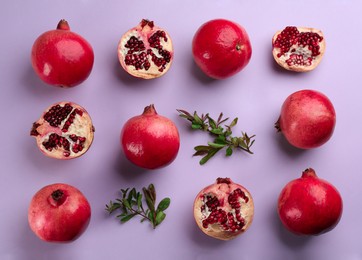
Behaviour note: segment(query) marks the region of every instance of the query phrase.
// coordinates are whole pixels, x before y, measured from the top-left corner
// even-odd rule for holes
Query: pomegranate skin
[[[37,192],[32,199],[28,211],[28,222],[31,229],[40,239],[49,242],[70,242],[75,240],[85,231],[89,224],[91,216],[91,208],[89,203],[83,194],[76,188],[70,185],[62,183],[56,183],[44,187]]]
[[[50,30],[40,35],[35,41],[32,47],[31,58],[32,67],[41,80],[50,85],[67,88],[78,85],[88,78],[92,69],[94,61],[94,54],[91,45],[81,36],[71,31],[68,24],[65,20],[61,20],[58,25],[56,30]]]
[[[223,19],[216,19],[204,23],[197,31],[194,36],[192,43],[192,51],[195,62],[202,71],[211,78],[218,79],[224,79],[232,76],[241,71],[250,61],[252,53],[252,49],[249,37],[245,29],[235,22]]]
[[[337,189],[333,185],[326,181],[317,177],[314,170],[310,168],[304,171],[301,178],[293,180],[286,185],[281,192],[278,201],[278,214],[283,225],[290,231],[298,235],[319,235],[331,231],[339,222],[341,218],[343,209],[343,204],[341,196]]]
[[[156,169],[164,167],[170,164],[177,156],[180,144],[179,132],[175,124],[169,119],[163,116],[157,114],[154,105],[145,107],[144,112],[140,115],[130,118],[124,125],[121,132],[121,145],[127,159],[138,166],[147,169]]]
[[[289,143],[294,146],[301,149],[309,149],[318,147],[326,143],[330,139],[333,134],[336,122],[336,114],[333,105],[326,95],[314,90],[300,90],[287,97],[282,106],[280,116],[274,127],[281,131]]]

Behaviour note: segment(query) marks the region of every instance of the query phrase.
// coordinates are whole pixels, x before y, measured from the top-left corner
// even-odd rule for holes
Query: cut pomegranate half
[[[196,197],[194,203],[194,217],[199,228],[207,235],[220,240],[230,240],[245,232],[250,226],[252,222],[254,213],[254,206],[252,197],[249,191],[242,186],[233,182],[228,178],[217,178],[215,183],[202,189]]]
[[[70,159],[78,157],[84,154],[88,150],[92,143],[94,135],[94,128],[90,116],[84,108],[72,102],[60,102],[54,104],[47,108],[39,120],[33,123],[30,135],[36,138],[38,148],[46,155],[53,158],[62,159]]]
[[[143,19],[138,26],[131,29],[124,34],[118,44],[118,58],[123,69],[131,75],[139,78],[150,79],[159,77],[165,74],[170,68],[173,58],[173,47],[171,38],[166,31],[156,26],[153,21]]]
[[[273,51],[272,51],[275,61],[282,67],[288,70],[298,72],[305,72],[313,70],[321,61],[325,51],[325,41],[323,33],[318,29],[302,27],[288,26],[284,30],[276,32],[272,40]]]

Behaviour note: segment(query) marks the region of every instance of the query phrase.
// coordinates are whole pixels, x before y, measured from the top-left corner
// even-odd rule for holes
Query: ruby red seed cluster
[[[301,32],[294,26],[287,26],[278,36],[274,43],[274,47],[280,48],[280,52],[276,55],[279,58],[289,51],[292,47],[296,45],[301,48],[307,48],[311,53],[311,57],[304,58],[303,54],[299,54],[295,48],[290,51],[294,54],[291,54],[289,59],[286,61],[289,66],[295,64],[307,66],[310,66],[314,56],[318,56],[320,53],[320,49],[319,42],[323,41],[323,37],[316,33],[312,32]]]
[[[61,130],[64,133],[68,132],[69,128],[73,123],[76,115],[83,116],[83,111],[77,108],[74,109],[68,102],[63,107],[58,104],[50,108],[43,116],[44,120],[48,122],[50,126],[57,127],[61,125],[64,120],[66,120]],[[42,145],[49,151],[56,149],[59,147],[63,147],[65,151],[63,155],[66,157],[70,157],[71,151],[75,153],[81,152],[84,148],[84,144],[87,138],[73,134],[64,137],[55,133],[49,134],[48,140],[43,141]],[[32,135],[36,135],[38,134],[35,130],[32,130]],[[36,124],[32,127],[35,128],[40,125]],[[69,139],[73,142],[71,145]]]
[[[201,212],[206,215],[209,214],[207,218],[202,221],[203,227],[206,228],[210,225],[219,223],[225,231],[230,231],[234,232],[242,229],[245,225],[245,221],[241,215],[241,205],[239,201],[240,198],[244,200],[246,203],[250,200],[241,189],[238,188],[228,195],[228,203],[235,213],[230,212],[226,213],[223,209],[218,208],[223,206],[217,197],[211,194],[203,195],[202,199],[204,203],[201,207]]]
[[[144,43],[135,36],[131,36],[129,40],[126,42],[125,46],[128,50],[125,59],[125,64],[128,65],[134,66],[136,70],[144,69],[147,71],[151,66],[149,59],[148,59],[150,55],[153,63],[158,67],[160,72],[163,72],[166,67],[166,64],[171,61],[171,53],[168,51],[163,49],[163,47],[161,44],[161,38],[167,43],[168,39],[165,32],[161,30],[158,30],[148,38],[148,40],[150,47],[158,51],[159,56],[154,53],[151,49],[146,50]]]

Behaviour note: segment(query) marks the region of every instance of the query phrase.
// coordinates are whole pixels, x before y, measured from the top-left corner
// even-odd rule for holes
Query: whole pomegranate
[[[252,53],[252,49],[248,34],[245,29],[235,22],[223,19],[216,19],[204,23],[197,31],[194,36],[192,43],[192,52],[195,62],[202,71],[211,78],[218,79],[224,79],[234,75],[243,69],[250,61]]]
[[[131,75],[139,78],[150,79],[159,77],[165,74],[169,69],[173,60],[173,47],[171,38],[165,30],[155,25],[153,21],[143,19],[140,24],[126,32],[121,38],[118,45],[118,58],[123,69]]]
[[[217,178],[215,183],[206,187],[199,192],[195,198],[193,211],[195,220],[199,228],[207,235],[214,238],[222,240],[230,240],[245,232],[250,226],[252,222],[254,213],[254,206],[252,197],[248,190],[242,186],[231,181],[231,178]]]
[[[175,124],[169,119],[163,116],[158,115],[153,104],[144,108],[144,112],[140,115],[130,118],[124,125],[121,132],[121,144],[126,158],[137,166],[148,169],[155,169],[163,167],[171,163],[177,156],[180,144],[179,132]]]
[[[94,136],[94,128],[90,116],[84,108],[72,102],[59,102],[52,105],[45,110],[39,120],[33,123],[33,126],[30,132],[31,136],[35,137],[38,148],[47,156],[58,159],[70,159],[78,157],[84,154],[88,150],[92,143]]]
[[[323,94],[314,90],[300,90],[288,96],[282,106],[280,116],[275,125],[278,131],[281,131],[289,143],[298,148],[305,149],[315,148],[321,146],[329,140],[333,134],[336,122],[336,115],[332,102]]]
[[[333,229],[339,222],[342,214],[343,206],[341,195],[335,187],[325,180],[318,178],[315,172],[312,168],[308,168],[302,173],[302,177],[291,181],[284,187],[280,194],[278,201],[278,214],[283,225],[290,231],[299,235],[317,235],[325,233]]]
[[[70,185],[62,183],[56,183],[44,187],[37,192],[32,199],[28,211],[28,220],[31,230],[41,239],[48,242],[69,242],[78,238],[87,228],[91,217],[91,207],[85,196],[76,188]]]
[[[94,54],[91,45],[81,36],[71,31],[68,22],[62,19],[58,24],[57,29],[48,31],[40,35],[36,40],[33,45],[31,53],[31,58],[32,66],[36,73],[42,80],[48,84],[55,86],[67,88],[78,85],[88,78],[92,70],[94,59]]]
[[[272,52],[275,60],[281,67],[291,71],[304,72],[313,70],[321,61],[325,51],[325,41],[323,33],[318,29],[302,27],[288,26],[281,31],[276,32],[272,40],[272,44],[273,48]]]

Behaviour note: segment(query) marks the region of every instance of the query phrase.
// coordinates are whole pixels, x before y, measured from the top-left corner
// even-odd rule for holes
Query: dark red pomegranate
[[[40,239],[49,242],[70,242],[78,238],[87,228],[91,217],[91,208],[89,203],[85,196],[76,188],[70,185],[62,183],[56,183],[44,187],[37,192],[32,199],[28,211],[28,222],[31,229]]]
[[[218,79],[224,79],[232,76],[241,71],[250,61],[252,53],[252,49],[249,37],[245,29],[235,22],[223,19],[216,19],[204,23],[197,31],[194,36],[192,43],[192,51],[195,62],[202,71],[211,78]]]
[[[55,86],[68,88],[78,85],[88,78],[92,70],[94,59],[94,54],[91,45],[81,36],[71,31],[69,25],[66,20],[61,20],[58,24],[57,29],[45,32],[37,38],[32,47],[31,58],[32,66],[38,76],[46,83]]]
[[[332,230],[339,222],[342,215],[343,208],[343,204],[341,196],[337,189],[333,185],[326,181],[317,177],[316,173],[312,168],[308,168],[303,172],[302,177],[291,181],[284,187],[280,194],[278,201],[278,214],[283,225],[290,231],[299,235],[319,235]]]
[[[276,32],[272,40],[273,51],[272,51],[275,61],[282,67],[291,71],[304,72],[313,70],[321,61],[325,51],[325,41],[323,33],[318,29],[302,27],[288,26],[283,30]]]
[[[72,102],[60,102],[52,105],[46,109],[40,119],[34,123],[30,133],[30,135],[36,138],[38,148],[46,155],[53,158],[62,159],[70,159],[78,157],[84,154],[88,150],[92,143],[94,136],[94,128],[90,116],[84,108]]]
[[[252,197],[248,190],[242,186],[233,182],[228,178],[217,178],[215,183],[206,187],[199,192],[195,199],[193,208],[195,221],[200,229],[207,235],[220,240],[230,240],[245,232],[250,226],[252,222],[254,213],[254,206]]]
[[[131,75],[139,78],[150,79],[159,77],[165,74],[169,69],[173,60],[173,47],[171,38],[165,30],[155,25],[153,21],[143,19],[138,26],[131,29],[124,34],[120,40],[118,46],[118,55],[119,61],[124,70]]]
[[[130,118],[124,125],[121,132],[121,144],[126,158],[137,166],[148,169],[155,169],[163,167],[171,163],[177,156],[180,144],[179,132],[175,124],[169,119],[163,116],[158,115],[153,104],[144,108],[144,112],[140,115]]]
[[[329,140],[333,134],[336,122],[336,115],[332,102],[323,94],[314,90],[300,90],[287,97],[282,106],[280,116],[274,127],[281,131],[289,143],[298,148],[305,149],[315,148],[321,146]]]

